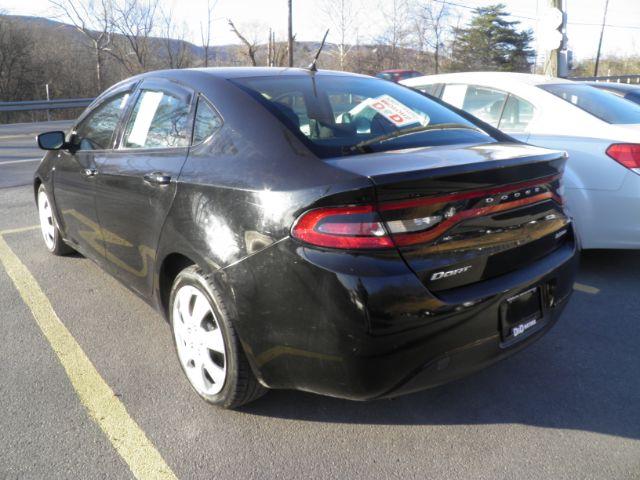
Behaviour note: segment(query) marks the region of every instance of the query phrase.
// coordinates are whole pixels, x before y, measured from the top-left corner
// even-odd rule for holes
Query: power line
[[[431,0],[438,3],[455,6],[469,10],[475,10],[480,7],[467,5],[446,0]],[[534,21],[538,21],[538,18],[522,15],[518,14],[508,13],[508,16],[513,17],[526,19]]]
[[[469,10],[476,10],[478,7],[473,6],[459,3],[448,0],[432,0],[432,1],[443,4],[454,6],[461,8]],[[603,25],[600,23],[587,22],[571,21],[566,22],[571,25],[582,26],[589,26],[600,27]],[[640,30],[640,26],[628,25],[607,24],[609,23],[605,24],[606,27],[626,29],[635,29]],[[533,17],[519,14],[508,13],[508,16],[512,17],[521,18],[534,21],[538,21],[541,19]]]
[[[603,25],[600,23],[580,22],[570,21],[566,23],[568,23],[572,25],[583,26],[593,26],[600,27]],[[626,25],[620,25],[610,24],[606,23],[605,27],[617,28],[628,29],[640,29],[640,26]]]

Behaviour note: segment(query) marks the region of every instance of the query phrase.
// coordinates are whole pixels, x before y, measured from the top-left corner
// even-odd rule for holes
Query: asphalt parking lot
[[[170,330],[159,314],[82,256],[56,257],[47,254],[40,237],[32,191],[27,184],[36,163],[5,163],[38,155],[30,138],[0,133],[0,154],[16,151],[0,159],[0,241],[6,242],[8,250],[0,248],[0,304],[4,334],[0,344],[0,478],[132,478],[133,472],[115,437],[104,433],[103,419],[92,416],[77,388],[89,381],[69,374],[58,341],[36,320],[47,303],[115,397],[104,401],[124,406],[134,425],[144,435],[163,463],[178,478],[319,478],[640,479],[640,294],[640,252],[595,251],[584,254],[574,296],[559,324],[544,338],[521,353],[475,375],[439,388],[391,400],[357,403],[290,391],[275,391],[238,411],[220,411],[199,400],[189,387],[174,356]],[[16,257],[31,279],[28,292],[40,291],[44,296],[20,296],[26,287],[9,274],[7,263]],[[137,458],[138,465],[149,466],[149,460]]]

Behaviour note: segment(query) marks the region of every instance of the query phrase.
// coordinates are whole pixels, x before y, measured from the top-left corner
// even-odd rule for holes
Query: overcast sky
[[[237,40],[226,24],[226,18],[231,18],[238,26],[259,25],[264,27],[255,30],[266,33],[270,26],[283,39],[286,31],[286,0],[218,0],[214,13],[214,23],[213,44],[237,43]],[[640,0],[610,0],[605,33],[603,48],[604,53],[631,54],[640,54]],[[576,58],[594,57],[596,52],[605,0],[567,0],[569,42]],[[294,0],[294,30],[299,40],[320,40],[327,26],[321,8],[323,0]],[[177,19],[186,21],[191,31],[191,41],[199,44],[199,23],[206,13],[206,0],[161,0],[166,9],[171,7]],[[514,19],[522,22],[523,27],[530,28],[536,32],[539,25],[537,21],[549,0],[502,0]],[[365,41],[380,34],[383,12],[373,6],[378,4],[378,0],[356,0],[366,7],[360,9],[358,30],[361,41]],[[0,0],[0,8],[13,14],[51,17],[52,13],[48,0]],[[463,15],[463,20],[468,20],[472,8],[497,3],[497,0],[444,0],[452,3],[451,8]]]

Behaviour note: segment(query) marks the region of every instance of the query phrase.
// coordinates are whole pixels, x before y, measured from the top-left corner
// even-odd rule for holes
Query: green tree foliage
[[[485,7],[480,7],[474,10],[474,16],[466,27],[454,29],[454,39],[452,47],[452,60],[451,71],[474,71],[478,70],[530,72],[533,50],[529,47],[532,40],[532,34],[530,30],[518,31],[519,22],[506,20],[508,13],[504,4],[497,4]]]

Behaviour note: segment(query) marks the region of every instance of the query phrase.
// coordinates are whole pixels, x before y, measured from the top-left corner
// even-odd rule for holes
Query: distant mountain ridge
[[[40,32],[55,31],[59,34],[62,30],[69,41],[79,46],[86,45],[87,41],[85,36],[77,30],[74,25],[43,17],[33,16],[7,15],[0,15],[0,20],[5,19],[15,22],[32,31],[39,30]],[[210,45],[209,49],[209,58],[210,64],[222,65],[228,62],[234,64],[238,63],[235,58],[243,53],[243,45],[237,44]],[[311,53],[309,55],[299,58],[300,62],[306,66],[310,62],[314,52],[319,48],[320,42],[305,41],[307,42],[295,42],[295,49],[294,54],[300,54]],[[184,44],[189,52],[194,57],[203,61],[204,57],[204,47],[185,40],[171,39],[170,41],[176,46]],[[166,42],[166,38],[150,35],[149,40],[159,52],[164,48],[162,44]],[[267,44],[259,44],[260,58],[264,57],[267,50]],[[327,43],[324,48],[328,51],[335,49],[335,45]],[[122,36],[114,34],[116,38]],[[242,64],[247,64],[246,60]]]

